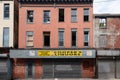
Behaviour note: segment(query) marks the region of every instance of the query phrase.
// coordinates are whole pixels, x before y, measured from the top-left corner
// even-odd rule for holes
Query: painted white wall
[[[0,1],[0,47],[3,47],[3,27],[9,27],[9,47],[13,47],[13,37],[14,23],[14,1]],[[10,12],[9,19],[4,19],[4,5],[5,3],[9,3],[10,7]]]

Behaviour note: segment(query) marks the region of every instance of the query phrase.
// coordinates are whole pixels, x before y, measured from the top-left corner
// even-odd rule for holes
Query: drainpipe
[[[116,63],[117,59],[116,61],[117,57],[115,57],[115,78],[117,78],[116,73],[117,72],[116,69],[117,65],[116,67]]]
[[[7,68],[8,66],[7,70],[8,68],[7,73],[8,71],[7,76],[8,80],[11,80],[12,74],[12,61],[9,57],[7,61]]]
[[[98,58],[97,54],[98,50],[96,48],[96,52],[95,65],[95,77],[97,80],[98,76]]]
[[[55,78],[54,73],[55,72],[54,69],[55,67],[54,62],[54,58],[52,62],[53,62],[53,78]]]
[[[114,72],[115,70],[115,75],[114,75],[116,79],[116,57],[114,55],[113,58],[115,65]]]

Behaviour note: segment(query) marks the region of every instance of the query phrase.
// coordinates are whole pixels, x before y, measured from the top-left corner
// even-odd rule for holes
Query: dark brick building
[[[94,17],[94,47],[97,48],[113,48],[111,49],[116,48],[120,48],[120,40],[119,42],[120,38],[120,14],[95,14]]]

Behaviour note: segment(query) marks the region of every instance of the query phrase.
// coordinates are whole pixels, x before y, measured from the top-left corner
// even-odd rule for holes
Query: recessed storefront
[[[61,50],[29,50],[22,50],[20,51],[24,53],[19,53],[18,49],[17,52],[15,51],[15,50],[11,50],[11,58],[16,57],[16,60],[14,60],[14,66],[13,68],[14,78],[31,78],[35,79],[46,78],[94,78],[95,76],[95,51],[93,50]],[[21,56],[25,57],[21,59]],[[12,55],[15,53],[16,52],[16,55]],[[20,56],[16,56],[19,55],[20,55]],[[20,75],[21,74],[23,75]]]

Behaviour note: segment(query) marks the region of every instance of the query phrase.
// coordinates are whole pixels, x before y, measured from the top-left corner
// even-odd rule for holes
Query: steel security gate
[[[113,59],[104,59],[102,60],[98,60],[98,78],[102,78],[106,79],[111,78],[115,78],[115,63]]]
[[[80,59],[59,59],[55,61],[54,64],[55,65],[54,68],[54,77],[57,78],[80,78],[81,76],[81,64]]]
[[[51,59],[44,59],[42,60],[43,66],[43,73],[42,78],[53,78],[54,76],[54,72],[53,74],[54,70],[53,72],[54,69],[53,64],[53,60]]]
[[[81,71],[82,73],[81,68],[81,60],[79,59],[44,59],[43,62],[43,76],[41,77],[46,78],[81,78]]]
[[[116,78],[120,79],[120,57],[116,59]]]
[[[0,80],[7,80],[7,76],[8,78],[7,73],[7,69],[8,71],[7,64],[7,59],[1,59],[0,62]]]

